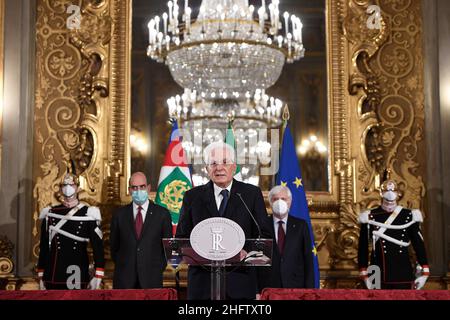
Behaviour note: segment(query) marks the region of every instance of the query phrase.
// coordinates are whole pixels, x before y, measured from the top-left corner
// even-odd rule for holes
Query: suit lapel
[[[135,224],[133,210],[133,204],[132,202],[129,206],[126,221],[127,219],[128,224],[133,235],[136,240],[137,240],[135,228]]]
[[[224,217],[231,218],[236,211],[236,208],[239,204],[241,200],[240,201],[239,197],[235,194],[240,192],[239,183],[235,180],[233,178],[233,181],[232,186],[230,192],[230,196],[227,205],[224,215]]]
[[[272,258],[275,258],[275,254],[278,256],[276,257],[280,257],[280,254],[278,246],[277,239],[275,235],[274,219],[273,215],[269,217],[270,221],[270,227],[272,231],[273,237],[273,247]]]
[[[295,221],[288,216],[285,243],[284,254],[285,256],[289,254],[293,245],[293,241],[289,239],[291,238],[295,239],[296,235],[298,231],[298,227]]]
[[[218,217],[219,215],[217,205],[215,199],[214,189],[213,182],[211,181],[205,185],[205,191],[203,195],[203,201],[206,205],[211,217]],[[224,217],[230,218],[236,210],[234,209],[239,205],[240,201],[235,193],[240,191],[239,182],[233,179],[232,187],[230,191],[230,195],[224,215]]]
[[[153,216],[154,216],[153,212],[154,206],[153,202],[149,200],[149,203],[146,214],[143,227],[140,238],[138,240],[144,239],[143,238],[144,236],[146,231],[152,223],[151,220],[153,220]]]
[[[205,191],[203,194],[203,202],[205,203],[211,217],[218,217],[219,213],[218,212],[217,205],[215,199],[214,190],[212,181],[211,181],[205,185]]]

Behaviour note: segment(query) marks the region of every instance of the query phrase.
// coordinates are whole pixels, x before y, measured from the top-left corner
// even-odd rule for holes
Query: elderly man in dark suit
[[[241,226],[247,239],[259,237],[258,229],[245,207],[245,203],[261,227],[263,237],[273,238],[268,226],[263,225],[263,221],[266,215],[266,210],[264,201],[261,191],[258,187],[238,181],[232,178],[236,168],[234,149],[223,142],[215,142],[207,147],[204,152],[206,167],[210,180],[207,184],[193,188],[185,193],[179,222],[176,234],[176,238],[189,238],[192,230],[198,223],[208,218],[221,216],[231,219]],[[228,299],[255,299],[258,293],[257,275],[253,267],[248,267],[235,270],[226,276],[226,294]],[[188,272],[188,299],[201,299],[205,300],[210,298],[210,272],[196,266],[190,266]],[[238,195],[242,197],[241,201]]]
[[[266,287],[277,288],[314,288],[313,255],[311,251],[311,240],[307,224],[304,220],[288,215],[292,200],[292,195],[288,187],[282,185],[273,187],[269,194],[269,202],[272,208],[273,216],[267,218],[271,225],[275,238],[271,267],[263,267],[259,270],[260,290]]]
[[[113,288],[119,289],[161,288],[163,284],[163,272],[167,265],[162,242],[162,238],[168,238],[172,236],[171,216],[168,210],[150,201],[148,197],[151,187],[147,182],[146,176],[141,171],[132,175],[129,181],[129,191],[132,196],[133,202],[119,209],[112,217],[110,237],[111,255],[115,265]]]

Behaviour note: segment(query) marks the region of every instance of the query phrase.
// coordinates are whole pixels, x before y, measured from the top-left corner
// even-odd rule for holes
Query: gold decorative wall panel
[[[33,234],[36,254],[38,229],[37,222],[39,212],[43,207],[58,202],[58,184],[63,174],[70,169],[79,174],[83,191],[80,196],[85,201],[105,207],[119,202],[122,196],[120,186],[127,169],[127,140],[129,123],[129,44],[130,38],[129,31],[130,9],[127,1],[92,0],[88,1],[62,1],[40,0],[37,5],[36,42],[36,92],[33,171],[34,191]],[[76,5],[79,9],[79,17],[76,9],[68,13],[69,5]]]
[[[424,184],[425,166],[425,147],[423,142],[424,122],[423,64],[422,41],[422,25],[420,1],[409,0],[401,1],[384,0],[379,2],[386,31],[378,36],[369,46],[349,32],[348,38],[357,54],[353,59],[353,72],[349,90],[359,100],[355,120],[358,120],[359,127],[354,138],[360,138],[360,161],[358,161],[357,200],[369,204],[377,200],[379,196],[376,190],[384,169],[390,169],[392,178],[400,183],[403,195],[402,204],[408,207],[421,208],[425,190]],[[374,53],[373,44],[381,44],[379,50]]]
[[[327,38],[330,163],[329,174],[330,192],[311,193],[307,195],[312,215],[324,287],[356,286],[356,259],[359,229],[357,223],[358,213],[365,208],[375,205],[379,198],[377,190],[383,170],[390,167],[394,179],[399,181],[404,194],[402,205],[421,208],[424,193],[425,165],[423,135],[424,116],[423,103],[423,67],[420,0],[394,0],[327,0]],[[37,14],[36,90],[34,160],[34,194],[33,233],[36,246],[38,233],[37,218],[40,208],[57,201],[56,191],[59,180],[72,161],[75,170],[82,176],[83,198],[104,208],[105,230],[111,213],[107,209],[126,200],[126,179],[129,173],[130,81],[131,2],[123,0],[59,1],[39,0]],[[66,26],[68,4],[80,5],[81,20],[80,29],[69,30]],[[374,4],[382,8],[379,28],[367,29],[367,8]],[[340,283],[335,281],[349,276],[355,276]]]
[[[14,275],[14,268],[13,257],[14,245],[6,236],[0,235],[0,290],[6,289],[7,290],[16,290],[17,279]]]

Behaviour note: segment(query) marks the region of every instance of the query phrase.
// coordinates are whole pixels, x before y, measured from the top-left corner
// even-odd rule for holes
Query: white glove
[[[417,278],[421,276],[423,271],[423,269],[421,265],[417,263],[416,265],[415,278]]]
[[[373,289],[368,277],[368,273],[366,268],[361,268],[360,271],[360,277],[361,279],[364,283],[367,289]]]
[[[416,278],[414,282],[414,289],[419,290],[424,286],[428,278],[430,272],[429,267],[430,266],[426,265],[421,266],[418,262],[416,265],[415,279]]]
[[[92,290],[96,290],[100,288],[100,285],[102,281],[102,278],[93,277],[90,282],[88,286],[88,289]]]
[[[416,290],[420,290],[425,284],[427,280],[428,276],[424,275],[422,275],[415,279],[414,283],[414,287]]]
[[[39,282],[39,290],[46,290],[45,284],[44,283],[42,279],[40,279]]]

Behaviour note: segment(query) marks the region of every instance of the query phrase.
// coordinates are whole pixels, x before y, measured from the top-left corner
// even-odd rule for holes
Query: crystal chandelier
[[[286,12],[280,17],[279,0],[273,0],[266,8],[266,1],[262,0],[261,7],[257,10],[245,0],[203,0],[197,18],[192,20],[192,12],[188,0],[184,0],[184,10],[182,15],[177,0],[168,2],[168,13],[163,13],[162,18],[155,16],[149,23],[149,44],[147,52],[148,56],[157,61],[166,63],[175,81],[181,86],[197,92],[207,98],[222,98],[233,97],[244,100],[247,93],[269,88],[278,80],[285,62],[291,63],[303,57],[304,53],[301,31],[303,27],[299,18]]]
[[[224,97],[220,99],[206,99],[190,89],[185,89],[183,94],[170,97],[167,101],[169,117],[179,119],[185,129],[193,129],[196,123],[200,121],[203,127],[208,127],[220,129],[226,129],[226,124],[230,118],[234,119],[234,128],[258,128],[262,129],[267,128],[278,128],[282,122],[280,117],[283,104],[281,100],[267,95],[264,90],[257,89],[253,95],[247,92],[244,100],[233,97]]]
[[[167,2],[168,11],[159,16],[153,17],[148,24],[149,32],[149,45],[146,53],[152,60],[167,64],[173,78],[184,90],[183,94],[170,97],[167,101],[169,116],[180,120],[180,126],[193,134],[191,139],[183,139],[183,146],[189,157],[200,156],[204,146],[218,139],[232,120],[237,144],[246,146],[242,151],[249,161],[241,167],[243,180],[258,185],[258,167],[262,163],[255,160],[270,153],[271,145],[261,133],[270,128],[278,128],[282,124],[281,109],[285,106],[281,100],[267,95],[265,90],[272,86],[279,78],[285,62],[292,63],[302,58],[305,52],[302,41],[302,24],[299,18],[286,12],[281,17],[279,9],[279,0],[272,0],[270,4],[263,0],[259,8],[249,5],[248,0],[202,0],[196,19],[192,17],[193,11],[189,4],[189,0],[184,0],[184,9],[182,13],[177,0]],[[195,186],[208,180],[203,165],[193,165],[193,177]]]

